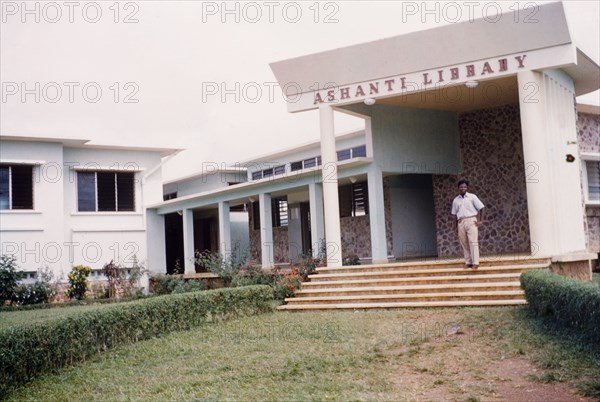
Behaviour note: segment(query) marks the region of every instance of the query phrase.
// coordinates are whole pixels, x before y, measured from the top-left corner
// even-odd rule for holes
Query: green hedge
[[[585,337],[590,339],[594,342],[600,342],[600,287],[592,283],[585,283],[542,270],[530,270],[521,274],[521,284],[525,292],[525,296],[530,308],[539,316],[551,316],[562,325],[579,329]]]
[[[273,290],[268,286],[250,286],[239,288],[230,288],[162,296],[106,306],[99,311],[77,312],[69,316],[34,324],[10,327],[0,331],[0,399],[14,385],[25,382],[42,373],[80,361],[115,346],[153,337],[173,331],[184,330],[199,326],[208,321],[221,320],[238,316],[262,313],[272,310]]]

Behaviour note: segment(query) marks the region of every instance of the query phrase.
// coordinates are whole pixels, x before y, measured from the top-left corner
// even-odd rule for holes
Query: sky
[[[26,2],[1,0],[0,5],[0,79],[2,86],[0,109],[0,134],[87,139],[94,143],[133,146],[151,146],[186,149],[164,165],[163,178],[169,180],[201,170],[203,161],[224,165],[319,139],[318,111],[287,113],[285,100],[269,66],[272,62],[477,18],[508,18],[510,10],[521,9],[518,18],[535,18],[535,7],[548,2],[517,1],[451,2],[355,1],[204,1],[36,1]],[[564,5],[571,33],[577,45],[597,63],[600,59],[600,1],[566,1]],[[362,120],[336,113],[336,132],[344,132],[363,127]],[[579,102],[600,105],[600,94],[596,92],[580,98]]]

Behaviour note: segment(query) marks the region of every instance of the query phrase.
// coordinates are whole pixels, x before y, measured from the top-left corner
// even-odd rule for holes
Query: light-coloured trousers
[[[466,265],[479,265],[479,255],[478,234],[477,217],[471,217],[469,218],[464,218],[459,220],[458,225],[458,235],[460,243],[463,249],[465,261]]]

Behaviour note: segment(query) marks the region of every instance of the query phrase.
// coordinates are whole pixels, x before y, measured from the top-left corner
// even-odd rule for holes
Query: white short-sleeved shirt
[[[451,214],[456,216],[458,220],[459,219],[469,217],[476,216],[481,209],[484,208],[484,205],[479,199],[476,195],[467,192],[464,196],[458,195],[453,201]]]

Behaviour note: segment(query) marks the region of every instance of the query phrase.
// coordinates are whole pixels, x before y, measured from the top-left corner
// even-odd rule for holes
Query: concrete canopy
[[[408,34],[271,63],[271,68],[284,91],[288,96],[288,111],[293,112],[315,109],[319,105],[314,96],[321,96],[324,103],[349,104],[369,98],[383,98],[411,92],[431,90],[437,85],[460,84],[472,79],[482,80],[498,78],[516,74],[516,68],[498,68],[497,62],[504,58],[510,63],[514,63],[514,57],[521,57],[518,68],[531,69],[562,68],[574,79],[576,95],[581,95],[600,88],[600,67],[573,45],[562,3],[552,3],[538,7],[531,22],[507,14],[495,22],[479,19]],[[362,89],[356,92],[357,96],[326,98],[328,88],[339,94],[339,88],[355,85],[348,90],[353,94],[357,85],[369,86],[376,79],[383,88],[385,78],[391,79],[406,76],[406,83],[414,83],[412,87],[393,90],[361,96]],[[474,63],[476,74],[470,76],[462,71],[470,63]],[[460,69],[460,76],[450,73],[453,68]]]

